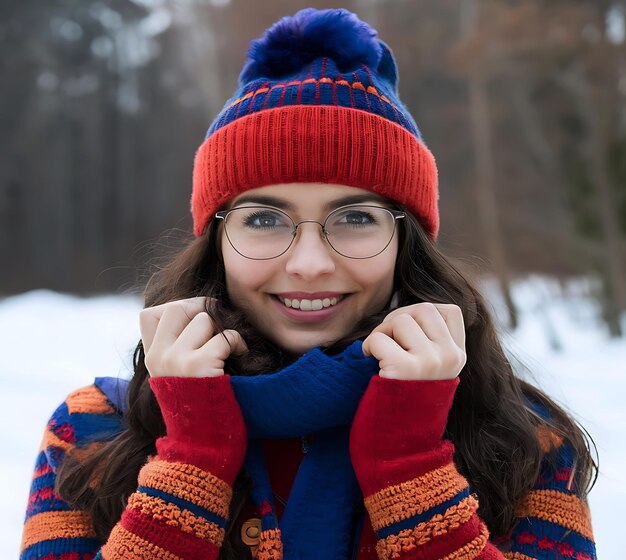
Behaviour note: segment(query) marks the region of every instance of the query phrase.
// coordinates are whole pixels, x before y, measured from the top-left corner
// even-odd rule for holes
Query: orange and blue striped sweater
[[[166,435],[156,441],[156,452],[139,471],[137,488],[105,544],[97,541],[90,513],[71,508],[54,490],[56,470],[67,452],[81,459],[123,430],[123,400],[111,395],[110,378],[98,378],[94,384],[71,393],[49,420],[35,465],[22,540],[20,560],[62,560],[217,559],[223,542],[234,480],[242,464],[246,445],[246,429],[227,374],[221,377],[180,381],[180,377],[149,380],[160,406],[166,423]],[[478,501],[453,461],[454,446],[443,435],[457,381],[402,381],[373,377],[359,407],[352,426],[351,457],[363,494],[367,516],[354,551],[354,559],[447,560],[475,559],[544,560],[592,560],[596,558],[588,507],[571,485],[574,458],[568,445],[545,430],[538,431],[547,456],[537,484],[519,507],[519,520],[508,539],[495,545],[478,513]],[[270,476],[287,496],[298,462],[292,442],[268,442]],[[255,559],[276,560],[283,557],[274,535],[262,531],[248,539]],[[256,525],[245,524],[256,514],[250,504],[238,518],[237,530],[256,531]]]

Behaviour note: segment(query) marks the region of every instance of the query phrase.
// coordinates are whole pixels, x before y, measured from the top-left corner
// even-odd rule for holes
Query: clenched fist
[[[409,380],[435,380],[452,379],[458,376],[466,362],[465,334],[464,321],[461,309],[457,305],[424,302],[396,309],[389,313],[380,325],[376,327],[364,341],[362,348],[364,353],[376,357],[379,361],[381,377]]]
[[[213,322],[205,310],[207,297],[195,297],[176,301],[144,309],[140,313],[140,329],[145,355],[145,365],[151,377],[216,377],[224,374],[224,365],[227,358],[232,354],[238,355],[247,352],[247,347],[241,335],[236,330],[226,330],[222,333],[217,333]]]

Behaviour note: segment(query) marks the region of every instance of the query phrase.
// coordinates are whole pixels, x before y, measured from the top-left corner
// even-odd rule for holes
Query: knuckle
[[[455,304],[453,304],[450,309],[452,314],[453,314],[457,317],[456,318],[462,321],[464,320],[464,316],[463,309],[459,306]]]
[[[161,314],[161,320],[163,320],[170,317],[170,316],[176,312],[176,307],[171,302],[164,304],[162,313]]]
[[[385,334],[379,331],[375,331],[368,337],[370,340],[370,341],[374,340],[383,339],[387,336]]]
[[[467,353],[464,351],[460,349],[459,350],[459,362],[463,367],[467,362]]]
[[[209,316],[206,312],[202,311],[198,313],[197,313],[193,319],[192,319],[194,322],[203,324],[208,325],[212,324],[212,322]]]
[[[154,353],[148,353],[144,358],[144,364],[146,368],[151,375],[155,375],[159,374],[161,369],[160,364],[160,360],[156,357]]]
[[[434,370],[438,371],[442,368],[443,364],[443,358],[437,353],[432,352],[427,355],[424,360],[428,368]]]
[[[181,365],[180,353],[177,352],[171,348],[169,348],[163,352],[160,361],[161,367],[166,370],[176,371],[180,369]]]
[[[453,369],[458,370],[464,366],[466,362],[466,355],[464,351],[458,348],[457,348],[446,355],[445,364],[442,366],[448,369]]]
[[[153,310],[151,308],[147,308],[140,311],[139,316],[140,327],[145,327],[150,321],[155,314]]]
[[[153,361],[152,355],[148,353],[144,357],[144,364],[148,370],[148,371],[152,372],[154,364]]]
[[[203,311],[201,314],[203,317],[203,319],[206,324],[210,330],[211,335],[215,334],[216,329],[215,325],[215,321],[213,319],[209,314],[209,313]]]
[[[405,311],[395,316],[395,320],[398,321],[408,322],[409,320],[412,321],[414,320],[412,315],[407,311]]]
[[[190,309],[188,305],[183,301],[185,300],[178,300],[172,305],[172,309],[175,310],[176,313],[180,314],[184,314],[189,318],[191,319],[190,314]]]

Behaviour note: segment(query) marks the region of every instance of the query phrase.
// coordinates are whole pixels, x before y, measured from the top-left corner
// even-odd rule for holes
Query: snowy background
[[[142,302],[132,295],[80,298],[47,291],[34,291],[0,300],[0,481],[0,559],[18,558],[23,519],[34,461],[47,418],[70,391],[91,383],[94,377],[103,375],[129,377],[132,371],[132,353],[139,338],[138,315]],[[626,545],[620,529],[624,522],[618,515],[626,501],[626,478],[622,475],[626,460],[626,413],[623,405],[626,395],[626,338],[610,341],[598,316],[600,311],[587,295],[593,287],[586,281],[571,282],[563,286],[549,279],[533,277],[514,285],[513,297],[520,309],[520,326],[513,335],[502,333],[506,348],[527,366],[536,382],[574,413],[595,439],[600,457],[600,477],[590,496],[598,553],[600,560],[616,560],[626,557]],[[502,317],[502,304],[489,282],[483,287],[492,304],[496,316]]]

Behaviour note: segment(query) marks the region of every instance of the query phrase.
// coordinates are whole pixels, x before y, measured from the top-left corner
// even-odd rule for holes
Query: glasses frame
[[[374,205],[348,204],[335,209],[327,215],[323,223],[313,220],[303,220],[297,223],[293,219],[289,214],[275,207],[266,205],[258,205],[242,206],[231,209],[216,212],[215,218],[224,221],[224,230],[229,243],[236,252],[243,257],[252,260],[270,260],[284,255],[292,246],[297,234],[298,227],[304,223],[316,223],[321,227],[324,238],[330,247],[338,254],[346,258],[360,260],[372,258],[382,253],[389,245],[395,236],[397,221],[406,217],[405,212],[380,206]],[[374,208],[386,211],[393,217],[394,221],[393,230],[389,240],[385,246],[378,252],[373,255],[365,257],[354,257],[346,255],[337,250],[329,239],[327,230],[325,226],[329,218],[337,212],[351,207],[362,208]],[[230,238],[226,224],[226,220],[231,212],[241,209],[248,209],[251,208],[268,208],[274,211],[277,211],[284,215],[291,221],[293,228],[291,233],[292,239],[284,251],[275,256],[262,258],[250,257],[242,253],[235,246]]]

